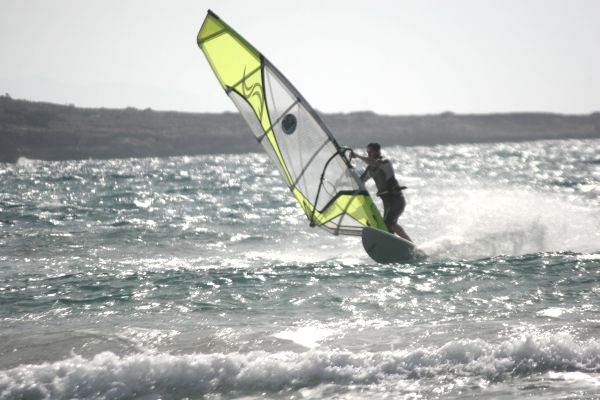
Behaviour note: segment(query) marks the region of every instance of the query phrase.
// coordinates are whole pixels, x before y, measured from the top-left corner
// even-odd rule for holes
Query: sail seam
[[[347,212],[350,207],[352,203],[356,198],[358,194],[356,192],[347,203],[341,215],[335,231],[335,235],[339,234],[342,228],[342,224],[345,217],[348,215]]]
[[[222,35],[222,34],[227,32],[227,30],[225,29],[223,29],[219,31],[207,36],[199,41],[198,40],[198,44],[199,46],[217,37],[218,36]]]
[[[298,176],[295,180],[290,188],[293,190],[295,188],[299,181],[303,176],[308,168],[314,160],[319,152],[330,142],[327,138],[323,143],[313,154],[304,167],[300,172]]]

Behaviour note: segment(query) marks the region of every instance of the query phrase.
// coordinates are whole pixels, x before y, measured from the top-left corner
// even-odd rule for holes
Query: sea
[[[21,158],[16,164],[0,164],[0,399],[596,399],[600,398],[600,139],[383,148],[406,189],[407,207],[399,222],[428,257],[399,264],[377,264],[367,256],[358,237],[337,237],[311,227],[270,161],[263,153],[183,157],[49,162]]]

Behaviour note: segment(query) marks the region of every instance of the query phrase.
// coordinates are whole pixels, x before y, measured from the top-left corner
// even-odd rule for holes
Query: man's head
[[[381,148],[379,143],[374,142],[367,144],[367,153],[370,158],[380,158],[381,156]]]

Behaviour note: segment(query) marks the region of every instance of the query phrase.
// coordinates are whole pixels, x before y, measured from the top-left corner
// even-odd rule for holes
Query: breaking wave
[[[103,352],[90,359],[77,355],[58,362],[22,366],[0,372],[0,398],[53,399],[90,398],[104,399],[159,398],[169,399],[203,396],[210,393],[223,395],[271,393],[327,385],[383,385],[393,379],[418,379],[423,378],[484,381],[491,384],[518,377],[545,373],[553,379],[571,376],[574,372],[586,377],[589,384],[600,385],[600,379],[597,375],[600,371],[600,342],[593,340],[579,342],[569,335],[556,335],[539,337],[529,336],[493,344],[479,339],[451,341],[440,347],[384,352],[351,352],[343,350],[267,353],[269,352],[195,354],[181,355],[142,353],[120,356],[110,352]]]

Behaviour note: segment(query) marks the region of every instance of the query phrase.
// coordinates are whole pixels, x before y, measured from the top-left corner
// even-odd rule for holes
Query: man
[[[359,155],[351,151],[350,158],[358,158],[367,164],[367,168],[360,178],[365,181],[373,177],[378,191],[377,195],[382,199],[384,208],[384,220],[390,231],[411,242],[412,240],[400,225],[398,225],[397,220],[404,210],[406,203],[402,191],[405,187],[401,187],[396,179],[392,165],[390,161],[382,157],[380,143],[369,143],[367,146],[367,157]]]

